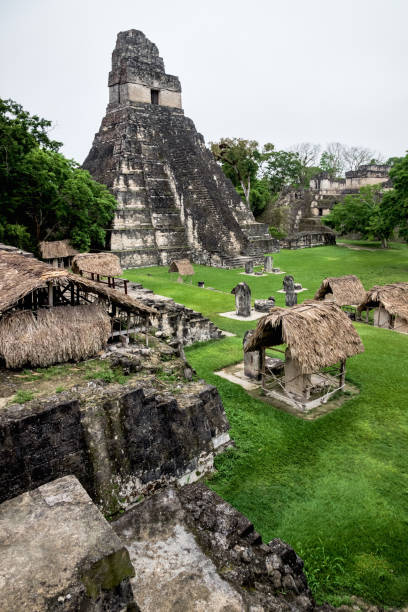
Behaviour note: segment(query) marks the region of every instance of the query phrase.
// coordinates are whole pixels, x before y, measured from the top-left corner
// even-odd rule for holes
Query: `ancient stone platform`
[[[117,612],[123,610],[134,601],[129,579],[134,573],[127,550],[123,544],[91,500],[76,478],[72,476],[66,476],[0,504],[0,609],[9,612],[36,612],[58,610],[65,612],[81,610],[92,611],[106,610]]]
[[[236,311],[230,311],[223,313],[217,313],[220,314],[218,315],[223,317],[241,321],[252,321],[257,320],[266,315],[264,313],[256,311],[253,309],[251,309],[251,313],[248,317],[244,317],[236,314]]]
[[[170,483],[192,481],[212,470],[214,455],[229,443],[229,424],[217,389],[202,382],[191,380],[192,372],[187,363],[174,353],[178,351],[154,338],[157,347],[135,346],[114,351],[109,358],[115,366],[134,371],[126,384],[110,384],[95,380],[52,396],[3,407],[0,414],[0,439],[4,442],[0,459],[0,502],[68,474],[76,476],[96,503],[107,513],[111,514],[129,506],[153,488],[165,486]]]
[[[111,525],[128,549],[135,571],[132,583],[136,601],[142,612],[171,612],[177,610],[185,612],[207,611],[216,612],[243,612],[249,610],[313,610],[314,603],[303,572],[303,563],[291,548],[279,539],[264,545],[250,521],[212,491],[199,482],[179,489],[169,488],[132,509]]]
[[[267,225],[256,221],[206,147],[203,138],[196,130],[192,121],[184,116],[181,103],[181,87],[178,78],[165,72],[163,61],[156,46],[137,29],[119,33],[112,57],[112,70],[109,76],[110,101],[103,122],[83,167],[97,180],[107,185],[119,202],[112,230],[110,247],[120,258],[122,267],[127,268],[159,264],[166,265],[173,260],[187,257],[197,263],[228,267],[240,267],[248,257],[261,263],[264,253],[278,251],[279,242],[270,237]]]

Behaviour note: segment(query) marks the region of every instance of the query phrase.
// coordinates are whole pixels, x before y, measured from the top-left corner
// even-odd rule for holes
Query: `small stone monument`
[[[297,304],[297,294],[294,290],[292,291],[291,292],[290,290],[285,293],[285,304],[288,308]]]
[[[266,255],[268,256],[265,256],[264,264],[264,268],[265,272],[270,273],[272,273],[273,269],[273,257],[270,255]]]
[[[291,275],[285,275],[284,279],[283,280],[283,289],[286,293],[289,289],[289,291],[294,291],[294,277]]]
[[[272,295],[267,299],[258,299],[254,301],[254,309],[259,312],[263,312],[268,313],[275,305],[275,299]]]
[[[283,280],[283,289],[285,292],[285,305],[289,307],[297,304],[297,295],[295,291],[295,286],[294,279],[292,275],[286,275]]]
[[[258,350],[259,351],[244,352],[244,375],[248,377],[256,380],[260,380],[262,376],[263,366],[263,361],[264,355],[262,351]],[[255,330],[247,330],[243,338],[243,348],[247,340],[251,337]]]
[[[198,281],[198,283],[197,283],[199,288],[204,288],[205,286],[205,285],[204,281]]]
[[[236,315],[243,317],[249,317],[251,312],[251,291],[249,286],[245,282],[241,282],[232,289],[231,293],[235,295]]]
[[[252,259],[251,261],[249,261],[245,262],[245,273],[248,274],[253,274],[254,270],[254,267]]]
[[[299,283],[294,283],[294,287],[295,291],[299,291],[302,290],[302,285]]]

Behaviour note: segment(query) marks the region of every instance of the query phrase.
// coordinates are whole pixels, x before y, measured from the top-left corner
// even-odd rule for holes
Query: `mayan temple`
[[[187,257],[196,263],[232,267],[242,265],[247,257],[260,262],[265,252],[277,251],[277,241],[270,239],[267,225],[257,223],[206,147],[203,138],[196,130],[192,121],[183,114],[180,81],[176,76],[166,74],[163,61],[156,46],[140,31],[130,30],[118,34],[116,47],[112,55],[112,70],[109,75],[109,102],[106,113],[83,167],[89,170],[94,178],[108,186],[119,202],[110,238],[110,249],[119,255],[121,264],[125,268],[150,265],[167,264],[174,259]]]

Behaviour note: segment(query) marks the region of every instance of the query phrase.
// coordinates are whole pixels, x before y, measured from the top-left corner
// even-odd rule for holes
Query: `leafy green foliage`
[[[278,151],[272,150],[269,156],[265,163],[265,167],[263,171],[263,176],[267,178],[271,193],[276,194],[282,191],[283,188],[289,186],[300,187],[302,179],[302,165],[297,153],[284,151]]]
[[[384,216],[387,217],[394,226],[398,226],[400,236],[408,242],[408,155],[402,158],[393,158],[390,173],[390,177],[393,183],[393,189],[385,193],[381,203],[381,209]]]
[[[117,202],[106,188],[92,179],[88,172],[81,169],[75,161],[66,159],[58,150],[62,144],[49,139],[48,131],[52,123],[35,115],[31,116],[18,104],[10,100],[0,100],[0,239],[19,247],[36,250],[40,241],[67,238],[81,251],[104,246],[106,230],[110,225]]]
[[[30,391],[20,390],[19,389],[13,398],[12,401],[16,403],[22,404],[26,402],[31,401],[34,397],[34,393]]]
[[[390,214],[386,214],[386,210],[382,204],[383,193],[381,187],[376,185],[362,187],[358,194],[350,194],[346,196],[343,201],[335,205],[333,209],[329,215],[323,219],[327,225],[334,228],[341,234],[346,234],[352,232],[358,232],[364,237],[377,239],[381,240],[383,247],[387,247],[387,241],[392,235],[395,226],[395,222]]]

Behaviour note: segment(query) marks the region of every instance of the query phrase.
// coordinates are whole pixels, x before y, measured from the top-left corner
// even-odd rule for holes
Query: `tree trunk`
[[[381,248],[385,248],[384,249],[388,248],[388,243],[387,238],[381,238]]]

